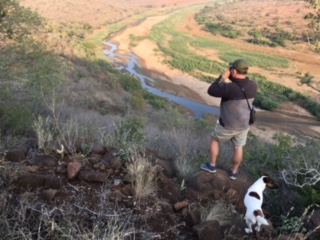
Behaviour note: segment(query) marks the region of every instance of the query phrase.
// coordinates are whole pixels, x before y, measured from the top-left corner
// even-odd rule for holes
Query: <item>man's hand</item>
[[[230,69],[228,69],[228,71],[227,69],[223,75],[222,75],[224,79],[229,79],[229,78],[231,74]]]

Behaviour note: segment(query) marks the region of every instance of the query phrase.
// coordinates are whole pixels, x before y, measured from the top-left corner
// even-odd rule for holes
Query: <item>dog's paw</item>
[[[258,233],[260,230],[260,226],[259,225],[255,227],[255,229]]]
[[[248,228],[245,228],[245,232],[248,234],[252,233],[252,230]]]

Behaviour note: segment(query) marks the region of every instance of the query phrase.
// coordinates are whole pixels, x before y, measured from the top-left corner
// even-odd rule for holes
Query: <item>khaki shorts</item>
[[[247,135],[249,131],[250,128],[243,130],[231,130],[223,128],[219,123],[219,121],[217,121],[214,131],[211,134],[212,138],[216,139],[219,142],[225,142],[231,140],[235,146],[239,147],[243,147],[246,143]]]

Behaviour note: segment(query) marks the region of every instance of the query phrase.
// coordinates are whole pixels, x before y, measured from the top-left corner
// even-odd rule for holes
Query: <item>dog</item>
[[[248,189],[244,199],[244,203],[246,208],[246,213],[244,218],[246,222],[248,228],[244,228],[247,234],[252,233],[252,225],[256,224],[257,223],[255,230],[259,233],[261,225],[269,225],[268,221],[264,218],[264,215],[262,210],[263,196],[263,192],[266,188],[273,189],[277,189],[278,187],[274,181],[273,181],[269,175],[265,174],[264,174],[252,185],[251,185],[249,189]]]

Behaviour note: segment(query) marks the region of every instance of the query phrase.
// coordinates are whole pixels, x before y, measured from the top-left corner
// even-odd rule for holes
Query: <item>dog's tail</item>
[[[268,221],[264,218],[264,215],[261,210],[256,210],[255,209],[254,214],[258,222],[263,225],[269,225]]]

